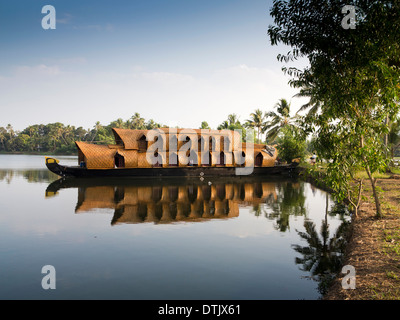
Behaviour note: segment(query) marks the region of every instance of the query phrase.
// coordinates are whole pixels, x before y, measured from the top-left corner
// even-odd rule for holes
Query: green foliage
[[[271,13],[276,25],[270,26],[268,31],[272,44],[282,43],[291,46],[292,50],[285,55],[277,56],[280,61],[288,62],[301,56],[308,58],[310,66],[300,70],[293,67],[284,67],[284,71],[293,77],[289,84],[300,89],[299,96],[310,96],[310,103],[304,106],[303,110],[311,108],[310,112],[304,117],[303,126],[309,133],[315,133],[317,150],[329,163],[326,172],[327,180],[340,197],[349,197],[351,192],[350,186],[354,176],[354,168],[363,167],[371,181],[378,215],[380,215],[380,206],[373,173],[385,169],[390,152],[384,137],[389,134],[389,122],[394,120],[399,111],[400,85],[400,2],[393,0],[356,0],[351,3],[357,7],[357,20],[356,29],[346,29],[341,26],[343,18],[342,9],[347,2],[339,0],[324,1],[310,0],[295,0],[281,1],[275,0]]]
[[[223,121],[217,128],[217,130],[230,130],[234,131],[237,130],[241,131],[242,135],[242,141],[245,142],[246,140],[246,126],[241,124],[236,114],[229,114],[227,118],[227,120]]]
[[[277,139],[278,146],[277,146],[279,157],[282,160],[288,163],[291,163],[293,159],[300,159],[300,161],[304,161],[306,154],[306,142],[304,136],[297,127],[287,126],[283,128],[282,127],[280,136]]]
[[[278,103],[275,105],[276,111],[271,111],[265,114],[265,117],[267,120],[264,126],[264,130],[266,131],[266,137],[269,142],[274,141],[274,140],[282,129],[287,126],[294,126],[295,117],[290,117],[290,103],[288,103],[286,99],[280,99]]]
[[[65,125],[59,122],[55,123],[51,123],[46,125],[42,124],[31,125],[20,132],[14,131],[12,125],[8,124],[6,128],[0,126],[0,151],[5,152],[51,153],[58,154],[75,154],[76,150],[75,141],[85,141],[100,144],[110,144],[114,143],[114,137],[112,132],[112,128],[141,129],[152,129],[161,127],[163,126],[151,119],[147,122],[137,113],[127,121],[123,121],[121,118],[111,122],[108,126],[103,126],[100,122],[96,122],[92,129],[85,129],[81,127],[76,128],[75,126]]]
[[[209,122],[203,121],[201,124],[200,129],[211,129],[208,123]]]
[[[252,113],[250,115],[250,119],[246,120],[245,127],[252,128],[256,130],[257,130],[257,142],[261,144],[260,135],[264,130],[265,128],[265,122],[266,116],[262,111],[261,109],[257,109]]]

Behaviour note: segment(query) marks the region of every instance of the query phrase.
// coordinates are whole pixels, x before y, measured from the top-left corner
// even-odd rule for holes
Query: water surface
[[[0,299],[248,299],[256,300],[277,299],[319,299],[330,271],[339,271],[341,254],[344,244],[341,233],[348,219],[343,210],[339,210],[327,193],[301,181],[249,178],[201,180],[157,179],[136,180],[128,179],[60,179],[46,169],[43,156],[0,155],[0,268],[1,272]],[[56,289],[43,290],[41,268],[47,265],[55,266],[56,274]],[[76,164],[76,157],[58,157],[63,164]]]

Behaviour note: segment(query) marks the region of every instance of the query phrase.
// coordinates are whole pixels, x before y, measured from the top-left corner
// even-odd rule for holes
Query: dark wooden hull
[[[89,169],[77,166],[66,166],[60,165],[56,162],[46,161],[46,165],[49,170],[58,175],[64,177],[72,176],[77,177],[135,177],[139,178],[162,177],[201,177],[224,176],[228,177],[239,176],[257,176],[280,175],[284,175],[293,176],[298,174],[298,167],[296,164],[284,165],[279,165],[271,167],[238,168],[232,167],[178,167],[156,168],[126,168],[104,169]]]

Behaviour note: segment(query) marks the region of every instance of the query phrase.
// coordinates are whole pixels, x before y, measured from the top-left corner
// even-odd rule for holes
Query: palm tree
[[[300,109],[296,112],[296,116],[299,113],[308,109],[309,110],[306,115],[305,117],[308,118],[315,115],[318,111],[322,105],[321,101],[315,99],[314,95],[312,93],[313,89],[312,85],[308,85],[303,84],[301,88],[300,92],[293,96],[302,98],[304,97],[308,97],[310,98],[309,102],[308,102],[300,107]]]
[[[3,149],[4,150],[5,150],[5,146],[4,141],[6,140],[6,136],[7,130],[5,128],[1,127],[0,128],[0,141],[2,145]]]
[[[277,136],[282,128],[289,125],[294,125],[294,121],[297,116],[293,117],[290,116],[290,104],[287,100],[282,98],[275,106],[278,112],[272,111],[265,114],[268,120],[265,126],[265,130],[267,130],[267,134],[266,136],[267,140],[274,140]]]
[[[228,129],[229,127],[229,122],[226,120],[222,122],[217,128],[217,130],[221,130]]]
[[[118,118],[116,121],[114,121],[116,127],[119,128],[124,128],[124,122],[122,118]]]
[[[145,119],[141,117],[139,113],[136,112],[130,119],[130,123],[131,129],[145,129]]]
[[[261,109],[257,109],[252,113],[250,115],[250,119],[246,120],[246,126],[249,127],[256,129],[258,134],[257,137],[258,142],[260,142],[260,133],[264,131],[265,127],[265,122],[266,116],[262,111]]]
[[[7,132],[9,135],[9,139],[12,140],[14,138],[15,134],[14,130],[11,124],[8,124],[6,128]]]
[[[94,126],[94,129],[95,131],[92,137],[91,142],[93,142],[96,137],[98,132],[102,127],[101,123],[98,121],[97,121]]]
[[[230,114],[229,113],[228,118],[229,125],[235,125],[238,121],[239,123],[239,120],[236,114]]]

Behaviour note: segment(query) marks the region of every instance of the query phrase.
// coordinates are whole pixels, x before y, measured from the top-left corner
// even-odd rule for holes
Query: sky
[[[30,125],[59,122],[89,129],[98,121],[105,126],[119,117],[126,121],[137,112],[147,120],[151,119],[165,125],[199,129],[202,121],[206,121],[214,129],[234,112],[243,123],[255,109],[271,111],[280,98],[290,100],[294,113],[306,100],[292,97],[298,92],[288,85],[289,77],[282,72],[283,65],[276,58],[279,53],[286,53],[290,49],[282,46],[271,46],[267,32],[268,26],[274,23],[269,13],[273,0],[116,0],[112,1],[98,0],[0,0],[0,128],[10,124],[17,130],[22,130]],[[55,29],[43,29],[42,22],[49,23],[49,12],[41,10],[46,4],[55,8]]]

